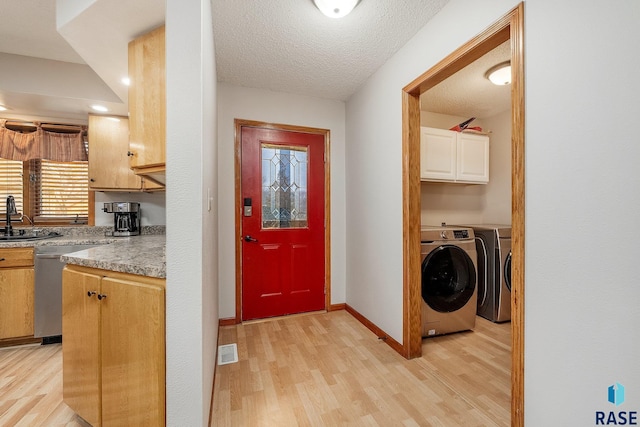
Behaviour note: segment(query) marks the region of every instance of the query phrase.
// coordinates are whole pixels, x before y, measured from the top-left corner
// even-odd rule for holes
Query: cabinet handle
[[[107,297],[107,295],[105,294],[98,294],[97,298],[100,300],[108,298]]]
[[[89,298],[97,293],[95,292],[97,291],[89,291],[88,290],[87,295]]]

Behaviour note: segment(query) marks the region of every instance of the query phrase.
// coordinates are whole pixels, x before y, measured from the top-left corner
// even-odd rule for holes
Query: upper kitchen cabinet
[[[421,181],[455,182],[462,183],[489,183],[489,139],[487,135],[469,132],[461,132],[425,127],[421,127],[420,168]]]
[[[90,114],[88,124],[89,154],[88,152],[89,184],[90,190],[101,191],[151,191],[164,189],[164,187],[135,174],[129,164],[129,119],[125,117],[94,115]]]
[[[128,49],[128,59],[129,75],[131,82],[129,88],[129,101],[130,133],[129,137],[130,165],[134,173],[148,178],[160,184],[165,184],[166,132],[166,101],[165,78],[165,28],[162,26],[130,42]]]

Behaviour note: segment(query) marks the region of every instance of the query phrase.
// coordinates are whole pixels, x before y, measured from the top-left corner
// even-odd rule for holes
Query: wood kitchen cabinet
[[[88,152],[89,184],[90,190],[103,191],[151,191],[164,190],[163,186],[135,174],[129,164],[129,121],[128,117],[96,115],[90,114],[88,124],[89,154]]]
[[[28,337],[33,337],[34,333],[34,265],[33,248],[1,248],[0,253],[0,340]]]
[[[129,148],[132,154],[130,158],[130,165],[136,174],[144,176],[161,184],[165,184],[166,132],[165,48],[165,28],[162,26],[131,41],[128,48],[129,73],[130,83],[128,96],[130,124]]]
[[[63,399],[77,414],[94,426],[129,425],[165,426],[165,280],[76,266],[67,264],[63,273]]]
[[[489,183],[489,136],[482,134],[467,132],[461,132],[425,127],[421,127],[420,168],[421,181],[457,182],[462,183]]]

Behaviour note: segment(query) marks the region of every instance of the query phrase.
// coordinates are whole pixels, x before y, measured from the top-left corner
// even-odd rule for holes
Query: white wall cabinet
[[[425,127],[421,127],[420,174],[422,181],[456,182],[461,183],[489,183],[489,139],[487,135],[469,132],[461,132]]]

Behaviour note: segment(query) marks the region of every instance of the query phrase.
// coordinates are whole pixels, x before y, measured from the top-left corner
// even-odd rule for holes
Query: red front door
[[[242,319],[247,320],[325,309],[325,194],[324,135],[244,126],[241,129],[241,199],[242,267]]]

